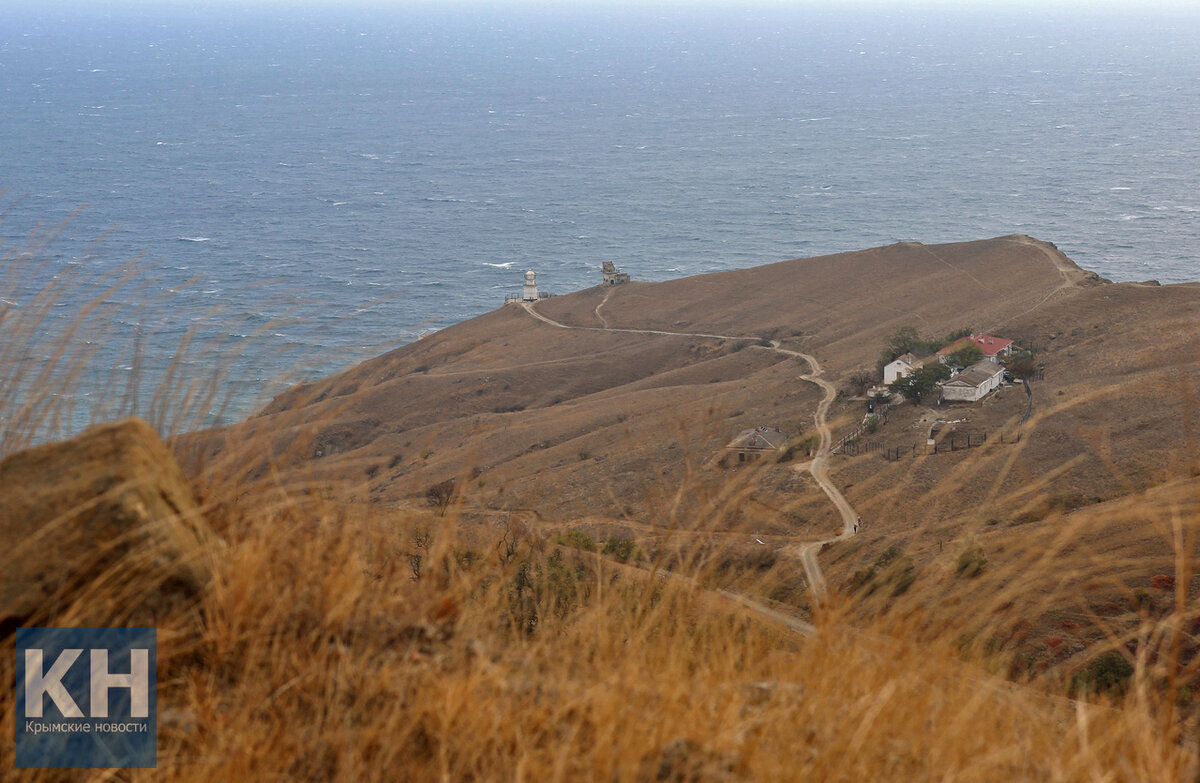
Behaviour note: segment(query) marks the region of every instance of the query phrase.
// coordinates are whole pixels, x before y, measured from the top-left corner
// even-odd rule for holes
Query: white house
[[[905,376],[921,365],[920,361],[916,356],[911,353],[906,353],[884,366],[883,374],[883,382],[885,386],[891,384],[896,380]]]
[[[952,378],[941,383],[943,398],[949,401],[957,401],[976,402],[1000,386],[1003,379],[1004,368],[988,359],[984,359],[960,372]]]

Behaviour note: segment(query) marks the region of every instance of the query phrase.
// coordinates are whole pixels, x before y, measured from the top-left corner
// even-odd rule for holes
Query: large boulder
[[[73,439],[18,452],[0,461],[0,631],[28,623],[119,625],[151,622],[163,608],[194,596],[209,579],[210,534],[202,518],[194,492],[172,455],[151,427],[139,418],[94,427]]]

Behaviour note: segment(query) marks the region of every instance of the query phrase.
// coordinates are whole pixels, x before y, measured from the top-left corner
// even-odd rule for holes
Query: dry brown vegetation
[[[159,633],[159,769],[116,774],[130,780],[1062,780],[1195,780],[1200,772],[1196,727],[1198,485],[1184,456],[1168,479],[1075,512],[1054,483],[1075,464],[1057,452],[1040,456],[1044,481],[1016,468],[1065,409],[1048,406],[1022,442],[895,463],[888,487],[860,457],[834,465],[834,474],[856,475],[851,501],[875,502],[866,532],[823,553],[834,594],[825,604],[810,606],[793,560],[781,554],[768,562],[745,542],[758,529],[771,548],[833,524],[819,491],[784,464],[723,472],[711,463],[733,410],[771,411],[746,390],[786,393],[799,430],[818,396],[795,382],[796,368],[767,351],[694,341],[696,359],[633,336],[588,333],[584,351],[507,311],[488,316],[486,328],[532,333],[568,371],[557,382],[583,385],[576,400],[505,413],[472,413],[475,398],[491,395],[506,354],[490,343],[471,345],[443,335],[285,397],[247,427],[181,441],[212,537],[198,537],[179,561],[207,563],[212,577],[191,599],[150,606]],[[154,594],[163,577],[114,565],[95,583],[73,584],[26,619],[39,624],[121,621],[130,596]],[[360,413],[392,394],[395,416],[451,409],[442,426],[395,425],[381,408],[374,432],[396,426],[379,450],[353,445]],[[11,759],[15,717],[12,691],[0,688],[0,756]],[[509,471],[469,470],[505,448],[526,448],[534,437],[555,442],[512,457]],[[928,521],[889,527],[883,508],[919,503],[932,510]],[[965,514],[946,510],[980,472],[993,478]],[[697,367],[725,372],[720,405],[696,388]],[[579,377],[587,354],[612,349],[621,359],[602,375]],[[22,773],[20,779],[114,779],[109,771]],[[25,409],[25,385],[0,385],[3,410]],[[645,467],[609,497],[591,483],[599,473],[610,490],[631,464]],[[579,493],[556,511],[530,503],[560,490]],[[344,453],[337,470],[324,469],[312,449]],[[487,394],[447,391],[459,377],[475,379]],[[678,389],[655,378],[663,363],[686,379]],[[629,367],[633,377],[609,392],[602,379]],[[46,392],[45,412],[21,432],[55,416],[56,395]],[[445,445],[447,433],[473,416],[482,422]],[[79,383],[66,339],[64,384]],[[636,549],[604,552],[605,541],[626,536]],[[551,394],[540,375],[517,395]],[[14,680],[12,655],[0,658],[0,682]],[[1186,455],[1190,441],[1177,436],[1170,453]],[[913,264],[927,255],[905,246],[903,257]],[[310,419],[305,425],[286,419],[292,407]],[[428,490],[456,478],[445,495]],[[607,423],[593,436],[592,416]]]
[[[1020,582],[964,580],[942,597],[953,609],[932,619],[920,607],[889,598],[866,620],[858,600],[836,601],[815,615],[816,634],[810,638],[695,585],[550,544],[532,530],[482,530],[430,513],[385,511],[343,500],[330,488],[325,494],[267,493],[212,504],[207,515],[221,539],[201,555],[215,563],[212,581],[193,603],[159,615],[160,738],[159,771],[130,773],[130,779],[220,780],[776,780],[947,779],[1190,780],[1197,772],[1191,711],[1177,708],[1193,681],[1194,667],[1180,664],[1179,643],[1192,645],[1190,612],[1183,591],[1141,616],[1127,691],[1114,701],[1072,702],[1044,682],[1015,686],[996,674],[1017,659],[1010,649],[965,641],[963,633],[1001,635],[1026,607],[1003,607],[1005,601],[1030,597]],[[92,614],[101,597],[88,590],[39,621],[68,624],[79,613]],[[1058,579],[1062,562],[1023,564],[1019,573],[1039,588]],[[13,700],[5,689],[0,737],[12,738]],[[1162,519],[1189,540],[1196,515]],[[703,582],[708,561],[691,566]],[[136,594],[138,584],[105,587]],[[12,681],[11,656],[0,675]],[[1128,635],[1112,642],[1125,651]]]

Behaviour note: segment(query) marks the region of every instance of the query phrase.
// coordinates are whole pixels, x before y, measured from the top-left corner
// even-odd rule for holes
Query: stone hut
[[[777,429],[765,427],[759,427],[752,429],[744,430],[725,446],[728,452],[736,453],[740,463],[754,460],[761,457],[778,453],[785,447],[788,437],[785,433]]]

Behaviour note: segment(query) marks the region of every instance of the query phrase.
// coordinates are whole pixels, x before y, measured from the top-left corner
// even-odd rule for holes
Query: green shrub
[[[1084,669],[1076,673],[1071,679],[1070,690],[1072,694],[1080,693],[1120,695],[1126,692],[1135,670],[1131,662],[1122,653],[1115,651],[1109,651],[1092,660]]]
[[[597,551],[596,542],[592,537],[582,530],[568,530],[557,534],[552,539],[554,543],[561,545],[592,552]]]
[[[897,545],[891,545],[878,556],[875,562],[875,567],[880,568],[885,567],[904,554],[901,547]]]
[[[612,557],[622,562],[627,562],[637,551],[636,545],[632,538],[624,537],[614,537],[606,540],[602,548],[602,554]]]
[[[976,547],[972,547],[963,551],[959,556],[956,568],[956,574],[961,577],[968,578],[973,578],[979,576],[985,568],[987,563],[987,559],[982,550]]]
[[[783,463],[790,462],[798,456],[807,456],[810,449],[815,449],[819,442],[819,438],[813,434],[794,438],[789,440],[777,458],[777,463]]]

